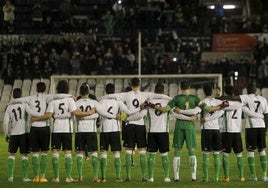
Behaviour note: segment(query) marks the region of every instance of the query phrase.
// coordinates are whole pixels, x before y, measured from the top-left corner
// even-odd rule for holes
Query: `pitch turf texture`
[[[17,155],[16,160],[14,176],[14,182],[10,184],[7,180],[7,159],[8,155],[7,148],[7,143],[5,142],[3,134],[1,132],[0,137],[0,188],[13,187],[19,188],[20,187],[34,188],[41,187],[57,188],[62,187],[117,187],[115,188],[124,187],[169,187],[191,188],[204,187],[226,187],[231,188],[246,187],[268,187],[268,182],[264,182],[260,181],[261,177],[261,171],[258,154],[256,152],[256,168],[259,181],[255,182],[239,182],[238,174],[238,170],[235,157],[233,152],[230,157],[230,177],[231,181],[229,183],[219,182],[213,182],[213,175],[214,170],[213,165],[213,158],[211,154],[210,159],[209,175],[210,177],[209,182],[192,182],[189,166],[189,160],[187,152],[184,147],[182,155],[180,174],[180,181],[167,183],[164,182],[163,172],[160,155],[158,154],[156,158],[156,164],[153,183],[149,182],[141,182],[141,175],[139,163],[139,156],[137,150],[134,156],[135,167],[132,167],[132,173],[131,171],[132,181],[130,182],[115,182],[115,174],[113,157],[110,152],[108,156],[107,178],[105,183],[92,183],[92,171],[91,160],[85,161],[83,170],[84,180],[82,183],[64,183],[65,178],[64,159],[62,153],[60,160],[60,173],[61,183],[55,183],[49,182],[44,184],[38,183],[23,183],[22,179],[21,160],[19,155]],[[198,130],[197,137],[197,144],[198,142],[197,153],[198,164],[197,177],[202,178],[202,155],[200,147],[200,133]],[[48,160],[47,179],[50,180],[53,178],[53,174],[51,160],[51,153],[50,151]],[[249,177],[249,170],[246,157],[246,151],[243,152],[245,171],[245,178]],[[76,162],[75,153],[73,153],[73,166],[72,177],[77,179]],[[170,177],[173,178],[173,171],[172,164],[173,152],[172,148],[169,154],[170,170]],[[125,175],[124,158],[124,149],[121,156],[122,164],[122,179]],[[29,155],[29,177],[33,179],[33,174],[31,162],[31,155]],[[171,144],[173,135],[171,132],[170,137]],[[223,172],[221,168],[221,176],[223,176]],[[244,133],[243,138],[244,140]],[[148,160],[148,153],[147,158]]]

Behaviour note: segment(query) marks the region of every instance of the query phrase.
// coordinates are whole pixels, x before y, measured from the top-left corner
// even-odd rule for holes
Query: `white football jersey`
[[[169,113],[161,113],[161,112],[151,108],[149,108],[148,111],[148,123],[149,123],[148,127],[147,132],[154,133],[158,133],[169,132]],[[166,106],[170,100],[164,99],[152,99],[148,102],[150,102],[159,106]]]
[[[222,125],[222,117],[215,118],[217,119],[212,118],[214,120],[207,121],[203,124],[201,124],[201,129],[212,129],[217,130],[221,129]],[[221,104],[222,102],[223,101],[213,98],[206,98],[201,101],[209,106],[216,106]],[[202,117],[206,119],[209,118],[210,118],[214,115],[215,115],[215,112],[211,112],[205,111],[203,109],[202,113]],[[225,113],[223,112],[223,110],[221,114]]]
[[[248,94],[250,95],[240,95],[241,100],[243,104],[247,106],[251,111],[262,114],[267,114],[268,112],[268,107],[266,98],[262,97],[263,96],[252,94]],[[246,124],[246,128],[265,128],[265,124],[264,119],[260,118],[248,117],[250,116],[245,116]]]
[[[97,132],[97,128],[96,124],[97,118],[100,116],[96,113],[89,116],[84,117],[84,120],[77,120],[76,129],[75,127],[75,132]],[[98,103],[97,101],[89,98],[82,98],[77,101],[76,102],[76,107],[80,110],[84,112],[85,112],[93,108],[97,108],[96,107]]]
[[[55,98],[63,98],[72,96],[69,94],[50,94],[38,93],[38,94],[26,97],[15,99],[15,101],[28,103],[27,104],[31,107],[29,108],[35,113],[29,115],[39,116],[44,115],[44,112],[45,114],[49,102],[50,102]],[[30,126],[37,127],[42,127],[51,125],[49,120],[44,120],[46,121],[38,121],[32,122],[32,125]]]
[[[64,115],[68,116],[68,114],[76,110],[77,110],[77,108],[75,102],[73,98],[63,98],[65,99],[60,99],[54,100],[48,104],[47,112],[49,112],[55,114],[57,115],[55,116],[61,116],[59,115],[66,116]],[[72,133],[73,131],[73,122],[72,118],[58,119],[54,119],[54,120],[52,132],[57,133]]]
[[[15,103],[17,104],[12,104],[8,106],[5,112],[3,126],[5,136],[14,135],[21,135],[28,132],[27,123],[26,125],[27,119],[27,114],[26,112],[27,104],[23,103]]]
[[[225,108],[224,111],[225,111],[224,114],[223,121],[222,132],[238,133],[241,132],[242,128],[242,105],[240,105],[241,103],[237,101],[229,101],[229,107]],[[239,108],[231,110],[229,110],[227,109],[233,105],[240,106]]]
[[[124,92],[126,93],[113,94],[116,95],[116,98],[124,102],[130,111],[135,111],[135,110],[140,108],[140,105],[144,103],[146,101],[150,100],[154,98],[163,98],[170,99],[170,97],[161,94],[157,94],[149,92],[134,91]],[[142,117],[141,119],[134,121],[130,121],[129,124],[144,125],[144,120]]]
[[[99,105],[101,105],[97,108],[98,112],[101,116],[101,121],[100,132],[116,132],[121,131],[120,125],[121,127],[120,121],[119,121],[115,119],[115,115],[119,113],[120,109],[119,103],[122,103],[122,101],[119,101],[115,99],[104,99],[99,102]]]

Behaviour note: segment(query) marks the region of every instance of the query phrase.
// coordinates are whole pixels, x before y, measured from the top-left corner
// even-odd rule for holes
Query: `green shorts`
[[[186,145],[187,149],[191,149],[196,148],[196,134],[195,129],[185,129],[175,128],[174,132],[173,143],[173,147],[178,149],[182,149],[184,144],[184,141],[186,141]]]

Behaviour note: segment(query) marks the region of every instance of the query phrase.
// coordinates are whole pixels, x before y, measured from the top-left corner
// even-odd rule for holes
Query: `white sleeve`
[[[105,95],[99,98],[98,101],[102,100],[103,99],[114,99],[118,100],[125,101],[125,98],[126,92],[122,93],[117,93]]]
[[[96,119],[100,116],[99,115],[98,113],[94,113],[94,114],[87,116],[82,117],[86,120],[95,119]]]
[[[53,116],[56,120],[57,119],[66,119],[71,117],[72,115],[69,111],[68,113],[60,114],[55,114],[57,113],[53,114]]]
[[[224,111],[223,110],[219,110],[215,112],[210,116],[204,118],[206,122],[209,121],[210,121],[220,118],[224,113]]]
[[[180,114],[176,113],[172,110],[170,110],[171,115],[172,115],[176,118],[182,120],[190,120],[190,117],[183,114]]]
[[[9,136],[9,125],[10,119],[9,114],[7,109],[4,115],[3,128],[3,129],[5,137]]]
[[[103,108],[101,104],[97,104],[99,105],[96,105],[96,110],[98,113],[99,114],[102,116],[109,118],[115,119],[116,117],[116,113],[115,115],[113,114],[109,114],[111,113],[107,112],[107,110]]]
[[[136,108],[132,110],[132,111],[128,109],[128,108],[122,101],[118,101],[118,103],[120,110],[121,111],[125,112],[128,116],[129,115],[136,113],[140,111],[140,108]]]
[[[8,104],[8,105],[12,104],[21,103],[25,103],[29,104],[30,102],[29,103],[30,99],[30,96],[26,97],[22,97],[11,100]]]
[[[241,103],[237,103],[231,104],[230,103],[229,101],[229,105],[230,104],[228,107],[223,108],[223,109],[228,111],[233,110],[235,110],[243,107],[243,104]]]
[[[28,104],[24,103],[25,105],[25,109],[28,114],[32,116],[37,116],[44,115],[37,112],[34,110],[32,110],[32,109]]]
[[[131,115],[127,117],[127,121],[134,121],[142,119],[147,113],[147,109],[145,109],[141,110],[141,111]]]
[[[49,103],[46,111],[47,112],[53,113],[54,112],[53,107],[53,101]]]
[[[247,107],[248,106],[243,106],[243,108],[242,109],[245,114],[250,117],[263,119],[264,117],[264,115],[259,113],[254,112]]]
[[[55,99],[60,99],[72,97],[72,95],[70,94],[47,94],[46,97],[46,102],[48,103]]]
[[[179,113],[186,115],[195,115],[201,112],[201,108],[197,106],[198,107],[193,108],[195,109],[181,110],[181,108]]]

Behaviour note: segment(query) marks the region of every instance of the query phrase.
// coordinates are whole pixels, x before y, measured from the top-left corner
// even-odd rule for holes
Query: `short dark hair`
[[[185,90],[190,89],[190,84],[188,80],[184,80],[181,82],[181,86],[180,86],[182,90]]]
[[[14,99],[22,97],[22,90],[20,88],[16,88],[14,89],[13,90],[13,97]]]
[[[235,88],[233,87],[235,86],[229,85],[228,85],[224,87],[224,92],[228,95],[234,95]]]
[[[58,83],[56,89],[58,94],[59,93],[67,93],[65,94],[69,93],[69,85],[67,81],[68,80],[60,80]]]
[[[155,86],[154,92],[157,93],[164,93],[164,85],[161,83],[157,83]]]
[[[113,94],[115,92],[115,88],[114,84],[110,83],[108,83],[105,88],[106,93],[109,94]]]
[[[80,87],[79,93],[82,95],[88,95],[89,93],[89,88],[87,84],[82,84]]]
[[[134,78],[132,78],[131,81],[131,85],[132,87],[136,87],[140,86],[140,79],[136,77]]]
[[[247,86],[247,93],[250,94],[255,94],[256,90],[256,85],[253,83],[249,83]]]
[[[46,91],[46,84],[43,82],[38,82],[36,85],[36,90],[38,93],[42,93]]]
[[[132,90],[131,87],[130,88],[129,86],[125,88],[124,91],[124,92],[128,92]]]
[[[206,96],[211,96],[213,92],[213,87],[209,84],[207,84],[203,86],[203,90]]]

